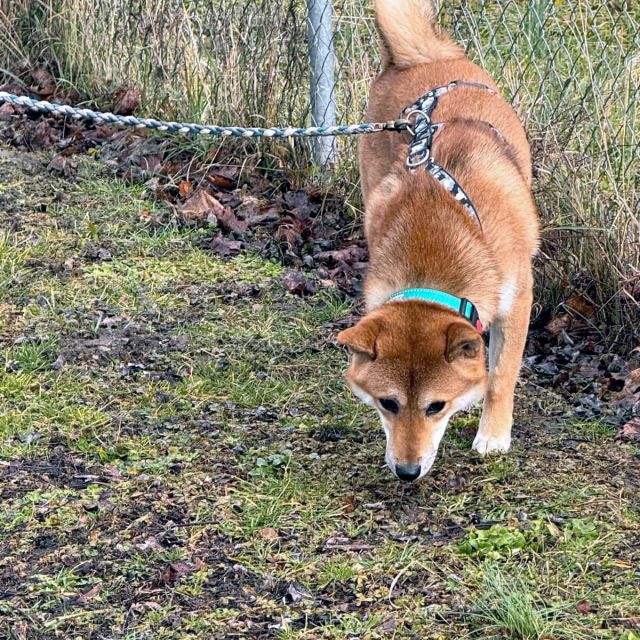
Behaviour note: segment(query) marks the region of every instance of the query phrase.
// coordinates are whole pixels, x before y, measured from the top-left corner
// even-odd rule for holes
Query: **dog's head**
[[[483,339],[470,323],[453,312],[436,306],[414,301],[404,301],[384,305],[365,317],[355,326],[341,332],[337,337],[340,343],[348,346],[353,356],[345,376],[354,394],[379,412],[387,438],[386,461],[393,473],[403,480],[413,481],[426,474],[434,462],[440,442],[452,414],[469,406],[481,398],[485,390],[487,377]]]

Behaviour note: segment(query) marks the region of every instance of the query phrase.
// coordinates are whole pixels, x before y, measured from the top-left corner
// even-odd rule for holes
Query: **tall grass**
[[[545,241],[539,267],[542,300],[547,304],[559,299],[567,283],[580,283],[598,303],[608,303],[606,316],[619,322],[624,314],[636,313],[640,284],[640,5],[636,1],[580,0],[559,3],[552,0],[444,0],[439,3],[442,22],[466,45],[470,55],[496,77],[527,125],[535,155],[536,193],[544,222]],[[101,106],[109,106],[106,97],[119,85],[133,85],[143,90],[143,112],[169,118],[245,125],[302,124],[309,121],[305,7],[304,0],[69,0],[0,0],[0,64],[5,78],[26,77],[33,66],[46,64],[63,83],[79,90]],[[369,85],[378,68],[375,28],[370,2],[363,0],[335,0],[338,81],[335,92],[340,121],[355,122],[362,118]],[[337,178],[347,185],[353,207],[359,210],[354,140],[340,139]],[[305,145],[271,148],[284,164],[305,168],[309,159]]]

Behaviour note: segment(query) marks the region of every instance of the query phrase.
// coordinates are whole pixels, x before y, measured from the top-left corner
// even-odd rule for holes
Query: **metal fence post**
[[[306,0],[308,13],[308,39],[310,70],[310,93],[312,126],[332,126],[336,124],[336,106],[333,93],[335,85],[335,55],[333,43],[333,11],[332,0]],[[313,139],[314,149],[314,161],[317,166],[324,167],[335,163],[337,158],[336,142],[334,137],[322,137]]]

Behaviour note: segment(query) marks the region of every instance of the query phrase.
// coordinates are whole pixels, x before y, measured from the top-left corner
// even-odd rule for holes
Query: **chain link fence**
[[[47,63],[55,74],[97,101],[118,86],[131,85],[143,90],[145,113],[174,119],[249,126],[310,124],[322,117],[355,124],[363,119],[368,89],[380,66],[372,4],[369,0],[45,0],[0,0],[0,72],[10,81],[34,64]],[[438,5],[441,22],[467,50],[470,56],[493,75],[526,124],[533,148],[538,201],[548,230],[546,248],[554,283],[588,272],[603,290],[634,298],[640,290],[640,244],[638,216],[640,202],[640,4],[635,0],[441,0]],[[337,139],[321,150],[321,157],[337,161],[337,172],[349,181],[357,182],[354,140]],[[269,149],[283,164],[306,163],[306,143],[295,144],[290,153]]]
[[[328,85],[335,102],[325,104],[339,122],[355,122],[362,119],[369,85],[379,68],[376,30],[371,4],[365,0],[147,0],[0,0],[1,67],[5,70],[31,64],[34,58],[54,63],[65,80],[96,98],[115,86],[130,84],[142,89],[148,111],[163,116],[251,126],[274,125],[300,125],[310,122],[310,85]],[[625,163],[639,149],[632,129],[637,129],[640,64],[640,6],[636,1],[592,0],[440,0],[440,20],[467,49],[471,56],[497,78],[534,136],[552,133],[554,142],[564,147],[580,135],[579,149],[593,144],[606,119],[614,122],[607,138],[608,144],[621,140],[620,161]],[[313,74],[308,55],[318,57],[329,78]],[[322,31],[311,31],[306,19],[313,14]],[[326,16],[332,16],[333,37],[326,27]],[[332,37],[331,48],[327,49],[326,37]],[[616,126],[624,117],[627,127]],[[27,41],[30,51],[21,50]]]

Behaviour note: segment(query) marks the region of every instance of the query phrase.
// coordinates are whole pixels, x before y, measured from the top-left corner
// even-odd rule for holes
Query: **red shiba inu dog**
[[[488,74],[467,58],[462,49],[438,29],[429,0],[376,0],[376,17],[381,37],[384,69],[371,88],[367,121],[393,121],[401,111],[410,123],[410,133],[384,132],[361,139],[360,163],[366,211],[365,228],[370,258],[365,290],[367,313],[356,325],[338,334],[339,342],[348,346],[353,357],[345,377],[355,394],[379,412],[387,438],[386,463],[399,478],[413,482],[430,470],[451,415],[484,397],[484,406],[473,448],[481,454],[506,451],[510,448],[514,391],[526,338],[532,301],[532,257],[537,250],[539,225],[531,190],[531,156],[523,125]],[[490,329],[487,372],[482,330]]]

